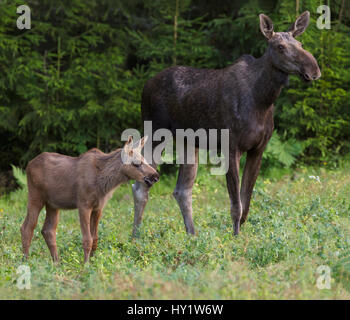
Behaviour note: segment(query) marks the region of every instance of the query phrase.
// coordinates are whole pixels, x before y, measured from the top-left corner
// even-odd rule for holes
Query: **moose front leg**
[[[96,252],[98,241],[98,227],[99,221],[102,215],[102,210],[93,210],[90,217],[90,231],[92,239],[92,248],[90,254],[90,258],[93,257],[95,250]]]
[[[241,194],[241,198],[243,210],[242,214],[241,223],[242,225],[246,220],[248,215],[251,197],[252,193],[258,174],[259,174],[263,150],[252,150],[247,152],[246,162],[242,179]]]
[[[227,186],[231,202],[231,217],[233,222],[234,234],[239,235],[240,221],[242,214],[242,208],[240,196],[239,183],[239,165],[240,155],[237,151],[233,153],[230,153],[229,160],[229,168],[227,174],[226,173]]]
[[[139,235],[140,230],[139,229],[142,222],[142,219],[145,208],[148,201],[150,188],[143,183],[141,182],[137,181],[132,185],[132,189],[134,201],[134,223],[133,227],[132,236],[133,238],[137,238]],[[155,170],[157,169],[157,165],[155,161],[153,161],[151,165]]]
[[[142,217],[148,200],[150,188],[143,183],[141,182],[136,181],[132,186],[133,195],[134,199],[134,222],[132,234],[132,237],[135,238],[139,236],[139,229],[142,221]]]
[[[90,208],[81,206],[80,208],[79,206],[79,216],[81,228],[82,236],[82,242],[84,253],[84,263],[88,262],[89,259],[93,241],[90,230],[90,219],[92,211],[92,209]]]
[[[184,153],[185,158],[185,163],[180,165],[177,182],[173,194],[174,197],[178,203],[184,220],[186,231],[189,234],[195,235],[192,213],[193,213],[192,206],[192,190],[197,173],[198,163],[198,148],[195,149],[194,157],[195,157],[194,161],[189,161],[187,152],[187,148],[185,146]]]

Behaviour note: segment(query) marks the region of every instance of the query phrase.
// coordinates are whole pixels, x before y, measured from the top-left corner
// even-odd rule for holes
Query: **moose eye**
[[[278,48],[281,52],[284,51],[285,47],[285,46],[280,44],[279,46],[278,44]]]

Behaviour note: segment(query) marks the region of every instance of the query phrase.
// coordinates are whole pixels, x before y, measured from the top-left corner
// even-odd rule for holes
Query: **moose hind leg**
[[[240,197],[239,176],[239,164],[240,156],[236,154],[230,154],[229,165],[229,169],[226,175],[227,187],[231,202],[231,216],[233,224],[234,232],[235,235],[238,235],[240,230],[240,222],[242,215],[242,206]]]
[[[198,149],[196,149],[196,159],[195,164],[181,164],[180,166],[177,183],[175,189],[173,193],[174,197],[178,203],[185,223],[186,232],[194,235],[195,233],[192,215],[192,190],[195,179],[197,174],[198,162]]]
[[[58,257],[56,239],[56,229],[58,224],[59,216],[59,210],[57,209],[51,208],[51,207],[47,205],[46,208],[46,216],[44,224],[42,229],[41,232],[43,236],[51,254],[52,258],[54,262],[58,262]]]

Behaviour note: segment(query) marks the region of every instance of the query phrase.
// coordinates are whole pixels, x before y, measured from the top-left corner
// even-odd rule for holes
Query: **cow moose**
[[[250,55],[243,55],[232,64],[222,69],[200,69],[183,66],[173,66],[162,71],[147,81],[143,89],[141,109],[143,121],[152,121],[152,131],[163,128],[170,129],[175,136],[176,129],[229,129],[229,148],[228,171],[225,176],[231,204],[231,215],[235,235],[239,234],[240,227],[247,219],[252,192],[259,172],[263,152],[272,134],[274,126],[273,118],[274,102],[278,97],[283,87],[287,85],[290,74],[298,74],[306,83],[320,78],[321,74],[317,61],[295,38],[304,32],[309,23],[310,14],[307,10],[299,16],[286,32],[275,32],[271,19],[263,13],[259,15],[261,32],[268,41],[265,53],[257,59]],[[196,164],[187,163],[180,165],[177,183],[173,194],[178,203],[182,213],[187,233],[195,234],[192,216],[192,188],[196,177],[198,162],[198,148],[196,148]],[[133,236],[137,233],[148,198],[149,187],[137,181],[133,186],[134,204],[134,223]],[[247,156],[241,186],[239,180],[239,164],[241,156],[246,152]],[[153,158],[151,164],[155,169],[158,165]],[[158,142],[153,142],[151,147],[155,148]]]

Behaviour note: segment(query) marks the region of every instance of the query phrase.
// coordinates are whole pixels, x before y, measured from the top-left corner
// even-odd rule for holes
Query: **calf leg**
[[[38,197],[37,196],[34,200],[33,196],[32,198],[29,190],[29,199],[27,209],[27,215],[22,225],[20,230],[21,230],[22,243],[23,253],[25,258],[29,258],[28,257],[29,250],[33,235],[34,230],[37,224],[39,214],[44,205],[44,202]]]
[[[261,162],[263,151],[258,151],[248,151],[247,156],[246,162],[242,179],[241,196],[243,211],[241,221],[242,225],[246,220],[248,215],[251,197],[252,193],[257,177],[259,173]]]
[[[98,240],[98,224],[100,219],[102,215],[102,210],[95,210],[97,211],[93,211],[90,218],[90,229],[92,240],[92,247],[90,255],[90,257],[92,257],[97,248]]]
[[[181,164],[179,171],[178,178],[175,189],[173,193],[174,196],[179,205],[184,221],[187,233],[195,235],[195,233],[192,215],[192,190],[195,179],[197,174],[198,162],[198,149],[196,149],[195,156],[195,164]]]
[[[54,262],[58,262],[58,257],[56,241],[56,230],[59,218],[59,210],[57,209],[51,208],[50,206],[46,205],[46,216],[44,224],[42,229],[41,232],[43,236],[50,251],[52,258]]]
[[[242,206],[240,197],[239,180],[239,165],[240,155],[236,152],[230,153],[229,162],[229,168],[227,174],[226,173],[227,186],[231,202],[231,217],[233,222],[234,234],[237,235],[239,234],[240,222],[242,214]]]
[[[92,210],[93,209],[84,207],[80,207],[79,210],[79,216],[82,234],[82,242],[84,253],[84,263],[88,262],[90,255],[90,254],[92,247],[92,242],[93,242],[90,230],[90,219]]]

